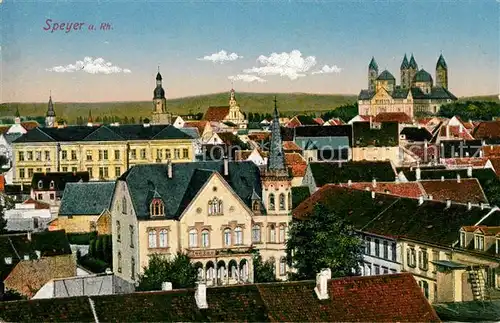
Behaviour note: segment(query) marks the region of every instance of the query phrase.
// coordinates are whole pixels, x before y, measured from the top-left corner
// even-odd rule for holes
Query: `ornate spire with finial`
[[[88,119],[88,123],[92,123],[93,121],[92,114],[91,113],[91,109],[89,109]]]
[[[20,108],[16,107],[16,111],[15,116],[16,118],[20,118],[20,114],[19,109]]]
[[[271,139],[269,153],[269,157],[267,165],[268,170],[271,171],[282,172],[286,170],[285,165],[284,157],[283,146],[281,135],[281,130],[279,120],[279,116],[277,108],[277,100],[275,95],[274,100],[274,113],[273,120],[271,126]]]
[[[51,90],[50,92],[48,106],[47,112],[46,116],[49,117],[55,117],[55,112],[53,102],[51,96]]]

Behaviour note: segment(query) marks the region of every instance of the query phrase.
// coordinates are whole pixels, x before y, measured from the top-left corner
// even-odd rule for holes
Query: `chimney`
[[[375,188],[377,186],[377,182],[375,178],[372,180],[372,186]]]
[[[224,176],[228,176],[229,174],[229,167],[228,160],[227,156],[223,158],[224,166]]]
[[[470,164],[467,169],[467,175],[468,177],[472,177],[472,167]]]
[[[169,291],[173,289],[172,284],[171,282],[163,282],[162,285],[162,290],[165,291]]]
[[[347,184],[348,184],[349,187],[352,186],[352,180],[349,179]]]
[[[452,200],[448,199],[446,201],[446,207],[449,208],[451,207],[451,201]]]
[[[424,202],[424,197],[422,196],[420,196],[418,202],[419,205],[422,205]]]
[[[371,195],[372,199],[374,199],[376,194],[375,195],[375,191],[371,191]]]
[[[461,181],[461,179],[460,174],[457,174],[457,183],[460,183]]]
[[[470,210],[471,210],[472,206],[472,204],[469,200],[469,202],[467,202],[467,209]]]
[[[170,180],[173,176],[172,163],[169,159],[167,162],[167,175]]]
[[[39,259],[41,258],[41,251],[40,250],[36,250],[35,252],[38,260]]]
[[[421,180],[421,170],[419,166],[418,165],[415,171],[416,180],[419,181]]]
[[[433,195],[429,195],[428,198],[429,200],[433,200]]]
[[[322,269],[321,272],[316,275],[316,286],[314,290],[319,300],[324,300],[329,298],[328,291],[328,280],[331,279],[331,271],[328,267],[328,269]]]
[[[441,176],[441,182],[444,182],[445,179],[444,176]]]
[[[29,230],[27,233],[27,238],[30,242],[32,239],[32,234]]]
[[[198,283],[195,294],[195,300],[197,305],[199,309],[207,309],[208,307],[207,299],[206,294],[206,284],[200,283]]]

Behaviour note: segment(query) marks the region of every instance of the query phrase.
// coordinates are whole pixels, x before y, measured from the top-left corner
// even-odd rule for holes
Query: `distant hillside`
[[[461,97],[460,96],[459,101],[489,101],[500,102],[500,100],[499,95],[486,95],[484,96],[479,96]]]
[[[332,110],[342,105],[355,103],[357,95],[324,95],[297,93],[280,93],[276,94],[268,93],[237,93],[236,98],[238,103],[244,112],[271,113],[274,106],[273,100],[276,95],[280,112],[286,115],[293,115],[299,113],[312,113]],[[87,117],[90,109],[93,117],[116,116],[122,118],[126,116],[137,120],[141,117],[149,117],[152,109],[152,101],[136,102],[114,102],[92,103],[60,103],[56,101],[54,105],[57,117],[73,123],[77,117]],[[183,114],[205,112],[208,106],[228,105],[229,93],[218,93],[214,94],[196,96],[167,100],[167,105],[172,114]],[[0,117],[9,117],[14,116],[17,107],[22,116],[42,116],[46,114],[47,103],[2,103],[0,107]]]

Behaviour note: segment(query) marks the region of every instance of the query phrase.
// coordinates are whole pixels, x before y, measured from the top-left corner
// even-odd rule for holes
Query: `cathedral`
[[[448,69],[444,57],[440,55],[436,64],[435,76],[436,80],[435,85],[431,75],[423,69],[419,69],[413,54],[411,56],[409,62],[405,53],[400,69],[400,85],[396,85],[396,79],[389,71],[385,70],[379,74],[378,66],[373,56],[368,67],[368,89],[361,90],[358,99],[358,109],[360,115],[370,115],[374,116],[383,112],[403,112],[412,117],[416,114],[434,114],[438,112],[441,105],[447,103],[451,102],[457,99],[452,93],[448,91]]]

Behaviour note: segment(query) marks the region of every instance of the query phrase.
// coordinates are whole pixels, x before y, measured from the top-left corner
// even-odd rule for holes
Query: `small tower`
[[[48,107],[45,120],[45,127],[50,128],[52,128],[56,126],[56,116],[53,103],[52,101],[51,94],[49,97]]]
[[[229,119],[232,121],[237,122],[239,121],[240,113],[240,109],[237,103],[235,96],[235,90],[233,89],[231,89],[230,93],[229,108],[230,106],[229,113]]]
[[[376,81],[376,80],[378,76],[378,66],[374,58],[373,56],[369,64],[368,71],[368,90],[371,91],[375,91]]]
[[[166,110],[166,104],[165,91],[162,86],[162,77],[158,68],[158,72],[156,76],[156,87],[154,90],[153,103],[152,124],[170,124],[171,122],[170,114]]]
[[[405,54],[401,65],[400,68],[400,82],[401,88],[403,88],[405,89],[410,87],[409,66],[409,61],[408,63],[407,55]]]
[[[87,126],[92,127],[93,125],[93,120],[91,112],[91,109],[89,109],[88,121]]]
[[[415,85],[413,84],[415,76],[418,71],[418,66],[414,57],[412,53],[409,63],[408,72],[409,78],[409,82],[410,86],[408,87],[412,87]]]
[[[441,53],[438,59],[436,66],[436,86],[442,87],[446,89],[448,88],[448,72],[447,65],[444,58]]]
[[[279,115],[277,109],[277,102],[275,97],[274,102],[275,103],[273,120],[271,126],[271,137],[267,167],[262,175],[263,194],[263,199],[267,214],[285,215],[289,214],[292,206],[291,201],[291,179],[285,164],[285,157],[283,149],[283,144],[281,136],[281,130],[279,120]]]
[[[21,124],[21,118],[20,113],[18,107],[16,107],[15,120],[15,124]]]

